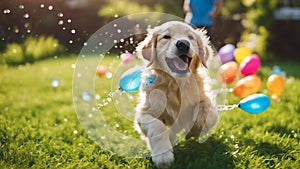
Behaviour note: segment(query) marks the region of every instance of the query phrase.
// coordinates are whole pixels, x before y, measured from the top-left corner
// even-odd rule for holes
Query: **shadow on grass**
[[[279,162],[276,160],[279,160],[283,158],[283,157],[286,159],[290,159],[294,161],[296,160],[296,158],[293,154],[289,154],[288,151],[276,144],[272,144],[268,142],[263,142],[255,143],[255,141],[251,139],[246,139],[245,142],[245,144],[253,146],[256,152],[257,156],[263,157],[265,159],[264,162],[265,163],[264,166],[266,166],[268,168],[272,168]]]
[[[287,128],[286,126],[276,125],[274,125],[270,127],[269,126],[268,131],[274,133],[278,133],[280,137],[287,136],[291,138],[296,139],[299,141],[300,141],[300,138],[299,137],[295,137],[293,134],[292,130]]]
[[[229,152],[229,147],[218,140],[213,139],[215,138],[210,138],[204,143],[199,143],[193,140],[188,140],[178,144],[174,149],[175,161],[171,168],[178,169],[189,169],[202,168],[209,169],[230,168],[234,168],[234,165],[232,157],[228,152]]]

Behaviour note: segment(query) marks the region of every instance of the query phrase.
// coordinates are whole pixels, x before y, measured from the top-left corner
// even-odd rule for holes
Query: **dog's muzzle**
[[[182,39],[181,39],[177,41],[175,45],[177,50],[176,52],[177,57],[173,58],[166,58],[166,61],[168,66],[173,73],[177,76],[181,77],[186,76],[189,72],[189,68],[191,60],[191,57],[189,57],[190,44],[189,41]]]
[[[179,56],[174,58],[166,58],[166,60],[167,64],[170,69],[175,75],[175,76],[182,77],[188,75],[189,71],[189,65],[190,67],[191,58],[187,55],[183,54]]]

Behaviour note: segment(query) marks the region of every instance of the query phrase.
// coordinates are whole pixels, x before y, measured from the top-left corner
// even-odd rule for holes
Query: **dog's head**
[[[209,56],[212,53],[209,45],[209,41],[206,36],[206,32],[202,30],[196,30],[187,24],[182,22],[174,21],[170,21],[172,22],[167,22],[150,30],[148,35],[145,40],[140,43],[137,49],[141,54],[143,58],[149,61],[149,66],[166,72],[175,77],[188,77],[192,71],[192,73],[197,72],[197,68],[202,65],[206,67],[206,61]]]

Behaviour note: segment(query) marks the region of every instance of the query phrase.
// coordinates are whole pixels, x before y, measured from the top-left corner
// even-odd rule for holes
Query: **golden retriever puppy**
[[[209,78],[206,63],[209,57],[212,57],[213,51],[204,30],[196,30],[187,24],[177,21],[170,21],[154,28],[148,32],[148,36],[138,45],[137,50],[144,59],[148,61],[147,69],[143,72],[142,79],[142,85],[140,89],[140,96],[136,110],[135,123],[136,129],[146,140],[151,153],[152,159],[156,166],[160,168],[164,168],[169,167],[174,159],[173,150],[173,144],[177,133],[184,131],[187,138],[201,136],[209,131],[218,121],[218,114],[213,99],[209,94],[209,88],[206,87],[206,78]]]

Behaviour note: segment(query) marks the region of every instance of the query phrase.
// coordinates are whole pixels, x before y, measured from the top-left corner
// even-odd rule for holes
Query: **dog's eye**
[[[163,35],[163,39],[171,39],[171,36],[169,35]]]
[[[192,40],[195,38],[191,35],[188,35],[188,37],[191,41]]]

